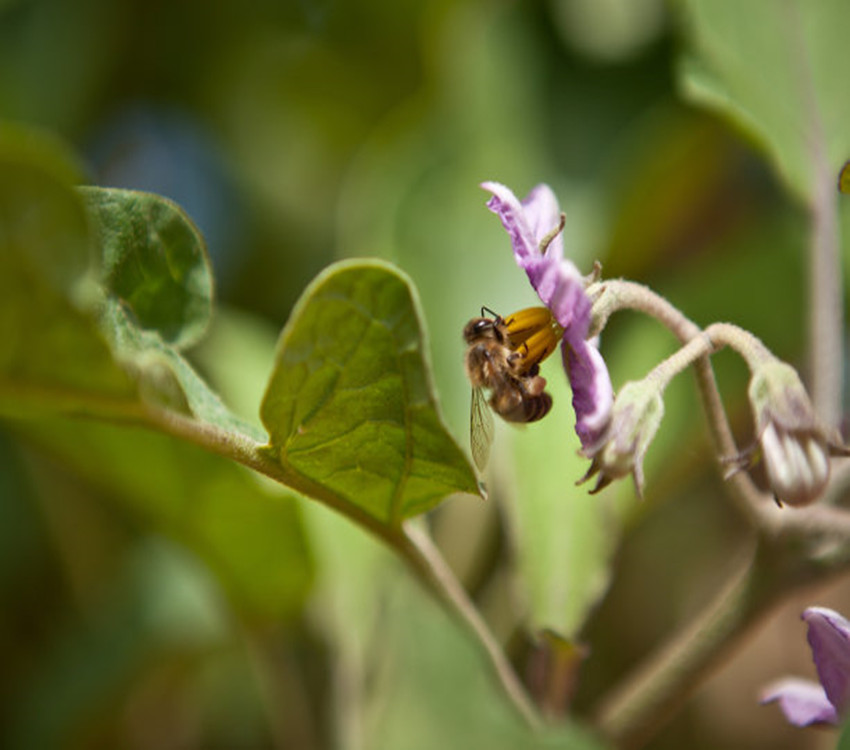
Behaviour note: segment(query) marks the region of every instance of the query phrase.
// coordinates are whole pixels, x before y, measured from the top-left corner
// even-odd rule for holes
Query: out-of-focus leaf
[[[71,466],[95,486],[103,489],[132,513],[192,550],[213,570],[230,596],[249,616],[272,620],[292,615],[300,609],[310,584],[312,565],[295,498],[262,482],[240,466],[192,446],[141,428],[112,426],[92,421],[55,419],[18,422],[16,428]]]
[[[520,435],[511,435],[511,449],[520,468],[513,480],[496,474],[492,482],[494,495],[499,492],[498,482],[506,480],[516,501],[509,504],[507,514],[514,537],[522,599],[528,606],[527,618],[532,630],[550,629],[570,640],[576,636],[593,607],[605,592],[609,581],[612,556],[619,542],[624,515],[629,504],[623,501],[634,493],[629,485],[611,487],[600,495],[590,496],[585,486],[577,487],[575,483],[587,471],[588,461],[576,455],[580,445],[575,434],[570,392],[562,372],[554,372],[547,380],[556,405],[546,419],[532,425]]]
[[[274,364],[275,344],[280,331],[268,321],[252,314],[234,309],[217,307],[211,326],[204,338],[192,351],[192,359],[215,389],[239,417],[249,421],[259,431],[263,429],[259,414],[262,396]]]
[[[521,722],[514,708],[508,705],[488,671],[482,654],[454,621],[408,579],[395,578],[383,593],[385,619],[380,628],[381,637],[371,641],[373,677],[368,696],[363,747],[379,750],[385,749],[428,750],[441,747],[486,748],[491,750],[561,748],[576,750],[600,750],[605,746],[587,731],[569,722],[542,732],[533,732]],[[390,709],[386,702],[388,694],[392,696]]]
[[[91,398],[118,400],[134,397],[132,383],[112,360],[109,348],[97,330],[93,309],[99,297],[95,281],[98,267],[84,205],[69,184],[74,175],[71,161],[53,140],[5,128],[0,131],[0,401],[3,411],[25,409],[19,403],[47,392],[59,403],[74,405]]]
[[[390,265],[377,261],[353,261],[334,265],[321,274],[304,293],[282,333],[278,347],[275,367],[261,406],[261,417],[270,437],[270,452],[283,466],[316,483],[347,505],[383,524],[394,526],[409,517],[426,511],[452,492],[477,492],[476,480],[467,460],[442,423],[432,386],[418,302],[408,280]]]
[[[151,397],[188,408],[201,420],[262,439],[262,432],[233,416],[170,342],[183,346],[196,339],[207,323],[211,301],[211,279],[202,240],[183,213],[165,199],[123,191],[70,188],[68,165],[54,155],[55,145],[42,148],[33,136],[21,147],[21,138],[0,131],[0,407],[5,416],[29,418],[17,426],[165,532],[179,539],[204,558],[249,610],[274,618],[298,608],[309,578],[308,557],[293,499],[263,488],[245,470],[197,449],[137,428],[31,418],[79,411],[139,420],[141,401]],[[92,234],[102,241],[104,274],[92,238]]]
[[[608,245],[604,260],[605,276],[640,278],[651,269],[681,262],[681,253],[695,254],[702,250],[709,237],[726,234],[756,213],[758,200],[747,164],[742,164],[742,150],[727,128],[707,114],[667,104],[656,109],[636,127],[618,152],[619,158],[604,171],[609,188],[604,192],[616,202],[608,223]]]
[[[82,619],[73,619],[54,630],[54,640],[35,663],[28,679],[19,684],[7,704],[9,723],[3,731],[4,747],[14,749],[68,746],[70,738],[85,735],[87,722],[105,710],[115,711],[130,678],[157,659],[179,652],[183,657],[199,654],[222,641],[227,633],[228,623],[215,584],[197,562],[180,549],[158,540],[151,540],[139,545],[112,577],[98,601],[97,615]]]
[[[305,520],[315,544],[317,572],[316,613],[333,644],[336,693],[333,706],[337,737],[343,746],[382,749],[428,750],[441,747],[489,748],[568,748],[580,750],[603,747],[577,726],[569,724],[537,735],[528,730],[503,695],[478,644],[402,568],[400,562],[374,538],[319,505],[305,509]]]
[[[850,98],[845,84],[850,67],[847,61],[847,30],[850,26],[850,5],[842,0],[792,0],[770,3],[743,3],[736,0],[686,0],[682,3],[691,39],[691,50],[682,63],[681,78],[685,93],[694,100],[720,110],[763,143],[788,186],[803,199],[813,198],[819,174],[827,167],[831,182],[850,152]]]
[[[103,258],[102,282],[105,288],[106,300],[101,313],[101,324],[113,347],[116,358],[137,378],[143,397],[163,402],[173,408],[189,410],[196,418],[262,441],[262,432],[233,415],[181,355],[179,350],[196,343],[206,330],[212,310],[212,275],[203,238],[191,221],[177,205],[161,196],[126,190],[87,187],[80,190],[95,224]]]

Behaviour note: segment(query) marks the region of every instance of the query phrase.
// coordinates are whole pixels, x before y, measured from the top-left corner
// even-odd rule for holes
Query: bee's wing
[[[483,472],[487,464],[489,453],[494,437],[494,421],[483,388],[472,388],[470,420],[470,436],[472,455],[478,470]]]

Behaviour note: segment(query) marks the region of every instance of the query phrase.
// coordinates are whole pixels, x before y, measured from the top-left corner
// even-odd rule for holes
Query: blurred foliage
[[[421,341],[450,431],[462,445],[468,430],[468,388],[461,369],[460,328],[484,304],[504,313],[535,302],[476,183],[496,178],[523,194],[539,180],[551,183],[567,215],[565,246],[583,271],[599,258],[608,276],[626,275],[655,287],[700,324],[728,319],[752,330],[780,355],[799,365],[805,353],[807,216],[796,199],[808,194],[806,137],[818,112],[834,174],[847,157],[846,25],[842,0],[775,3],[554,0],[527,3],[457,2],[185,2],[10,0],[0,3],[0,119],[0,163],[0,362],[3,427],[0,444],[3,747],[252,747],[323,748],[534,747],[490,681],[477,651],[409,578],[387,551],[345,521],[188,444],[118,425],[31,415],[39,395],[8,384],[73,387],[72,408],[95,394],[134,404],[142,394],[253,436],[263,436],[259,405],[275,362],[275,339],[307,283],[334,258],[373,256],[396,262],[415,282],[430,337]],[[664,423],[647,457],[647,498],[641,506],[625,481],[592,498],[572,484],[585,470],[576,455],[567,388],[556,363],[543,368],[557,403],[548,420],[520,431],[500,425],[488,479],[492,503],[457,497],[431,514],[435,531],[462,518],[463,533],[440,534],[449,560],[467,559],[466,579],[495,631],[505,636],[522,673],[544,625],[591,645],[574,701],[581,711],[712,593],[745,531],[722,497],[693,386],[682,377],[667,394]],[[144,280],[145,270],[108,259],[115,283],[104,301],[91,282],[102,270],[87,213],[127,211],[117,231],[137,225],[188,234],[184,271],[195,281],[181,310],[164,310],[155,294],[128,301],[118,290],[124,274]],[[616,384],[642,376],[675,346],[669,334],[626,314],[613,320],[601,344]],[[652,745],[658,748],[755,747],[724,731],[736,718],[718,714],[706,691]],[[819,738],[787,730],[773,710],[754,707],[754,694],[734,685],[740,721],[760,726],[759,747],[816,747]],[[744,368],[725,353],[717,358],[718,379],[742,444],[748,437]],[[212,273],[182,209],[123,190],[73,191],[78,182],[163,194],[184,208],[210,248]],[[594,741],[566,726],[539,746],[593,748]],[[765,681],[779,675],[776,653],[754,669]],[[110,315],[121,341],[105,339],[95,321]],[[117,345],[134,374],[115,366],[110,350]],[[38,274],[22,260],[21,247],[39,259]],[[841,221],[850,232],[850,208],[843,202]],[[208,321],[213,277],[218,305]],[[151,319],[167,311],[174,330]],[[151,243],[151,264],[165,260]],[[723,119],[688,102],[711,105]]]

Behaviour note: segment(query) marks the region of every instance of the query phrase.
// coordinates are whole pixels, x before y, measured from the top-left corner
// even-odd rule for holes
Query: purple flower
[[[576,416],[576,430],[583,447],[595,444],[608,424],[613,398],[613,392],[606,366],[598,350],[586,340],[590,322],[591,301],[585,291],[585,281],[574,264],[563,257],[562,215],[552,190],[545,184],[537,185],[521,203],[509,188],[495,182],[484,182],[481,186],[493,194],[487,205],[501,220],[510,237],[516,261],[526,272],[533,287],[544,304],[552,313],[563,330],[562,345],[562,359],[573,392],[572,401]]]
[[[820,607],[810,607],[803,612],[802,619],[808,623],[808,638],[820,683],[796,678],[785,678],[772,683],[762,692],[761,703],[777,701],[789,722],[800,727],[816,724],[838,724],[848,715],[850,707],[850,622],[833,610]]]

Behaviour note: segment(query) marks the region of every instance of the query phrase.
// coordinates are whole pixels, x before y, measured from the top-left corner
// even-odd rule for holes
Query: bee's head
[[[463,335],[465,341],[469,344],[479,343],[488,340],[494,340],[503,343],[504,337],[496,324],[495,320],[484,317],[478,317],[469,321],[464,328]]]

